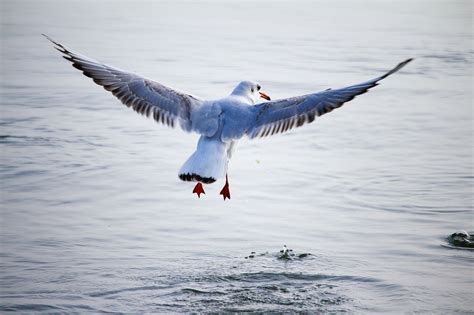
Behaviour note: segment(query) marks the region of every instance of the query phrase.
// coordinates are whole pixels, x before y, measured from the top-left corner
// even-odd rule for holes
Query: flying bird
[[[92,78],[94,82],[113,94],[126,106],[143,115],[152,118],[159,123],[173,127],[178,124],[185,132],[194,132],[200,135],[196,150],[185,162],[177,174],[182,181],[198,182],[192,191],[199,197],[205,192],[202,184],[210,184],[225,177],[225,184],[220,192],[224,200],[230,197],[228,174],[228,164],[238,140],[245,136],[252,139],[281,133],[314,121],[318,117],[330,112],[377,85],[379,81],[398,71],[412,60],[412,57],[400,63],[391,70],[376,78],[359,84],[337,89],[330,89],[310,94],[272,101],[257,82],[245,81],[240,82],[227,97],[215,100],[204,100],[176,90],[144,77],[113,67],[72,51],[43,34],[66,59],[86,76]]]

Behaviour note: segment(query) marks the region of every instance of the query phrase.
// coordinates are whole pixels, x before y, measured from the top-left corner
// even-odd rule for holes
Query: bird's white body
[[[240,82],[228,97],[212,101],[206,101],[170,88],[152,80],[107,65],[82,55],[73,52],[46,36],[72,65],[117,97],[122,103],[143,115],[154,118],[158,122],[174,127],[177,122],[184,131],[201,134],[196,150],[187,160],[179,171],[179,178],[185,181],[198,181],[194,191],[199,195],[204,192],[201,183],[211,183],[226,175],[226,184],[221,192],[225,198],[230,198],[226,173],[232,153],[238,140],[246,135],[251,139],[281,133],[314,121],[318,117],[340,107],[346,102],[376,86],[379,81],[396,72],[413,59],[408,59],[386,73],[372,80],[343,88],[318,92],[274,101],[259,103],[260,98],[271,100],[266,94],[260,91],[260,85],[254,82],[246,81]]]
[[[242,128],[235,127],[244,120],[235,118],[240,117],[247,117],[251,115],[250,106],[255,104],[257,100],[256,92],[257,88],[253,91],[249,88],[253,83],[245,81],[239,84],[230,95],[224,98],[213,101],[206,101],[191,115],[191,119],[194,123],[193,129],[200,130],[202,135],[199,139],[196,150],[187,160],[179,171],[179,176],[182,180],[189,181],[196,181],[206,183],[211,183],[226,176],[229,161],[236,146],[238,139],[243,136],[243,132],[234,132]]]

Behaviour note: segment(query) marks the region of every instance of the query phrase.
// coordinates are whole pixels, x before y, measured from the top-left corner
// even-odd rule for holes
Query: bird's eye
[[[254,89],[252,87],[251,90],[252,94],[254,91]]]
[[[257,84],[257,90],[259,91],[261,88],[261,86]]]

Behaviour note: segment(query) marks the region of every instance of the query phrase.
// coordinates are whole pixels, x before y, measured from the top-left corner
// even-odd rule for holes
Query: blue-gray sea
[[[469,1],[262,1],[191,2],[161,1],[4,1],[0,2],[1,34],[1,109],[0,150],[1,202],[0,313],[93,313],[104,312],[147,313],[219,312],[394,313],[474,313],[474,251],[446,247],[446,236],[460,230],[473,231],[473,3]],[[225,97],[240,80],[256,80],[274,100],[357,83],[376,77],[408,57],[417,59],[369,92],[306,126],[270,138],[240,141],[228,170],[232,199],[224,202],[219,194],[223,181],[208,186],[199,200],[192,192],[193,184],[181,182],[176,173],[195,147],[198,136],[160,125],[131,111],[60,57],[41,33],[47,34],[72,49],[116,67],[132,71],[205,99]],[[284,244],[294,250],[291,259],[282,258],[279,251]]]

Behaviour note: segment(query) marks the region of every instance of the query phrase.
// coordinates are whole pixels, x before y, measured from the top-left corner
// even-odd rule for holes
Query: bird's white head
[[[249,100],[251,104],[254,104],[260,101],[258,100],[261,98],[268,100],[271,100],[269,96],[261,90],[261,86],[257,83],[248,81],[241,81],[236,87],[231,94],[232,95],[243,97]]]

